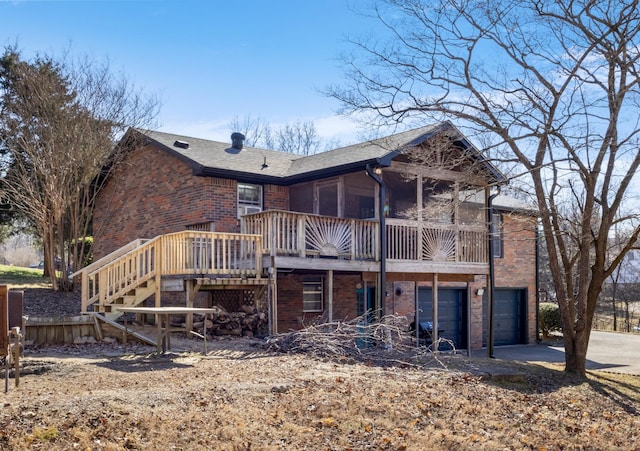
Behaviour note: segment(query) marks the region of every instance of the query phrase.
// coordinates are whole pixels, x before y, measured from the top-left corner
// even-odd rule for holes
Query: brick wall
[[[264,185],[264,210],[282,210],[289,211],[289,194],[288,187],[281,186],[275,185]]]
[[[495,258],[494,263],[496,288],[526,289],[527,301],[526,321],[527,325],[526,338],[527,343],[534,343],[536,339],[536,308],[536,219],[529,216],[504,213],[503,218],[503,257]],[[482,334],[483,298],[476,294],[478,289],[487,287],[485,276],[476,276],[474,282],[469,284],[471,304],[471,338],[472,348],[477,349],[481,348],[483,340]]]
[[[513,214],[503,214],[503,239],[504,247],[503,258],[495,258],[495,284],[497,288],[508,287],[527,289],[527,297],[527,335],[529,343],[534,343],[536,339],[536,256],[536,219],[528,216]]]
[[[527,290],[527,330],[526,337],[528,343],[534,343],[536,339],[536,271],[535,262],[536,256],[535,227],[536,223],[535,218],[513,214],[504,214],[503,219],[503,257],[495,259],[495,282],[497,288],[510,288]],[[476,276],[473,281],[469,283],[440,282],[439,286],[443,288],[454,288],[467,289],[469,293],[471,333],[471,349],[481,349],[483,341],[483,296],[477,294],[478,289],[487,287],[486,276]],[[416,283],[395,281],[387,284],[387,291],[389,295],[386,299],[385,313],[404,316],[411,320],[415,308],[415,297]],[[418,286],[433,286],[430,282],[417,282]],[[425,274],[425,280],[431,277]]]
[[[280,333],[298,329],[322,317],[326,320],[328,307],[327,280],[324,271],[312,274],[290,273],[279,273],[277,284],[278,308],[277,312],[278,318],[277,329]],[[334,273],[333,288],[333,321],[354,319],[357,314],[357,300],[356,287],[358,283],[362,283],[360,274],[346,274]],[[308,277],[316,277],[319,276],[324,277],[324,312],[303,313],[303,280]]]
[[[94,220],[94,259],[99,258],[138,238],[152,238],[159,235],[184,230],[187,225],[210,222],[214,222],[216,232],[240,232],[240,222],[237,218],[237,181],[230,179],[193,176],[191,166],[165,151],[150,145],[132,152],[117,173],[113,175],[98,199]],[[264,188],[264,209],[288,209],[288,191],[286,187],[267,184]]]
[[[226,216],[221,210],[232,206],[231,200],[226,200],[233,192],[235,200],[235,187],[231,185],[227,187],[214,186],[216,179],[193,176],[191,167],[182,161],[166,152],[150,146],[131,152],[126,161],[112,177],[98,198],[94,221],[94,258],[99,258],[133,240],[140,238],[152,238],[158,235],[184,230],[186,225],[217,220]],[[214,189],[217,194],[215,204],[213,196]]]
[[[362,277],[358,274],[344,274],[334,273],[333,316],[333,320],[349,320],[354,319],[357,315],[357,285],[362,283]]]
[[[401,281],[395,281],[387,284],[387,293],[390,295],[386,297],[385,308],[385,314],[390,315],[405,316],[410,323],[412,321],[415,313],[415,296],[416,282]]]

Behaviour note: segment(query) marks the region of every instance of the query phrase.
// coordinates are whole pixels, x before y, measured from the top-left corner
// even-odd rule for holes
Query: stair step
[[[115,321],[123,315],[118,309],[119,306],[125,306],[129,307],[139,305],[151,296],[155,294],[156,286],[155,280],[150,279],[143,282],[137,287],[131,290],[126,294],[113,299],[111,303],[102,305],[96,304],[93,305],[93,309],[95,313],[99,313],[110,320]]]

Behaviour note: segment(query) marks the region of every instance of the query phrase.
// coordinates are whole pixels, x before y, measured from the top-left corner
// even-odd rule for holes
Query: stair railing
[[[157,279],[157,290],[161,289],[159,282],[162,276],[177,275],[192,276],[196,275],[207,276],[216,275],[242,277],[260,277],[262,273],[262,253],[261,236],[235,233],[184,231],[156,237],[150,240],[136,240],[71,275],[80,275],[82,284],[82,312],[87,312],[88,307],[94,304],[105,305],[112,304],[114,300],[125,295],[150,279]]]

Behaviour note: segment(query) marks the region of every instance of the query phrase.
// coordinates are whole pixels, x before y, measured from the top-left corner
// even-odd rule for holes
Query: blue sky
[[[0,0],[0,44],[4,46],[16,44],[26,58],[37,52],[60,54],[68,47],[75,54],[109,59],[112,71],[121,72],[138,87],[159,96],[162,102],[160,130],[211,139],[228,140],[232,118],[259,117],[273,125],[311,120],[325,139],[338,139],[345,145],[357,138],[357,129],[346,118],[336,118],[337,102],[318,93],[318,89],[344,81],[339,55],[350,49],[344,38],[369,32],[374,23],[353,12],[353,4],[363,5],[363,0],[234,0],[58,1]]]

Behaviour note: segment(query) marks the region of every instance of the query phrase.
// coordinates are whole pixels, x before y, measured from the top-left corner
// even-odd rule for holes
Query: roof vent
[[[235,132],[231,134],[232,147],[233,149],[242,150],[245,138],[244,134],[237,132]]]
[[[183,149],[188,149],[189,147],[189,143],[185,141],[176,140],[174,143],[174,146]]]

